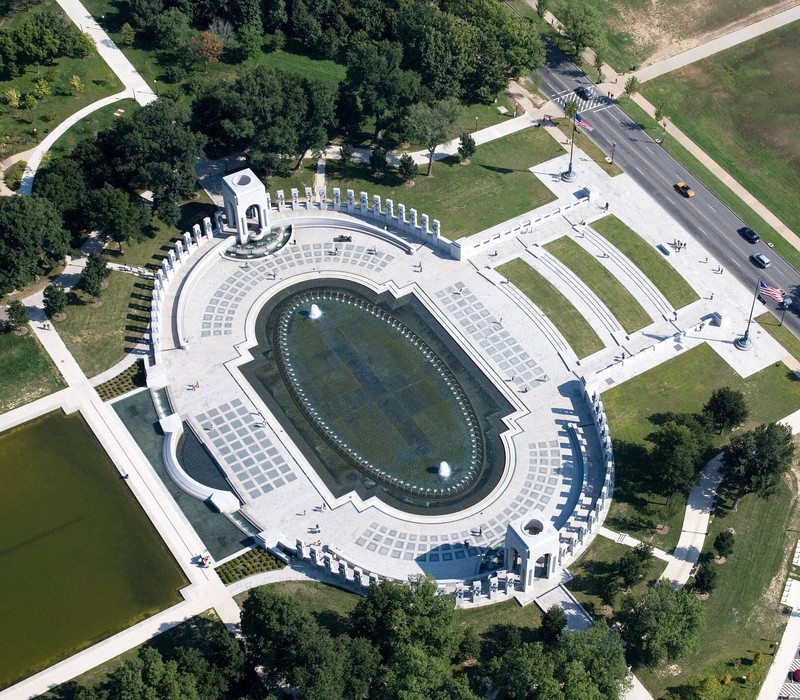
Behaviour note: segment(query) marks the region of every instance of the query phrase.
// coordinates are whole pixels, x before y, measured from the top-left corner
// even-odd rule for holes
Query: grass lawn
[[[48,152],[45,157],[48,161],[69,154],[79,142],[87,138],[94,138],[98,132],[110,127],[114,121],[120,118],[129,118],[141,108],[133,99],[125,99],[97,110],[75,124],[56,141]],[[118,117],[114,114],[120,109],[124,110],[124,114]]]
[[[784,326],[780,325],[780,320],[768,311],[755,318],[755,319],[763,329],[782,345],[795,359],[800,360],[800,339]],[[787,313],[792,313],[790,309]]]
[[[567,587],[584,607],[591,613],[598,615],[603,604],[603,594],[614,581],[621,587],[621,581],[618,576],[618,562],[631,548],[598,535],[576,562],[567,568],[574,577],[568,582]],[[662,560],[653,557],[642,580],[628,591],[638,596],[642,594],[657,581],[666,567],[666,563]],[[627,591],[620,588],[615,598],[614,607],[622,600]]]
[[[102,303],[99,308],[93,308],[91,301],[83,292],[76,291],[77,304],[74,300],[66,309],[67,318],[61,322],[53,323],[80,366],[90,378],[115,365],[141,338],[148,327],[152,281],[138,278],[130,274],[112,271],[108,278],[109,286],[99,297]]]
[[[589,253],[568,237],[562,237],[545,245],[544,248],[575,273],[600,299],[607,307],[625,330],[629,334],[652,323],[652,319],[625,287]]]
[[[17,336],[12,332],[0,334],[0,413],[6,412],[59,390],[65,386],[58,372],[30,329],[27,335]]]
[[[609,215],[592,223],[591,227],[603,236],[617,248],[647,276],[674,308],[678,309],[699,299],[698,295],[677,271],[649,244],[634,231],[613,215]]]
[[[174,248],[174,242],[181,236],[182,232],[190,230],[195,223],[200,223],[205,216],[211,217],[217,209],[203,189],[197,189],[198,199],[180,203],[181,216],[176,228],[167,226],[157,219],[152,219],[155,229],[152,237],[148,237],[139,242],[123,243],[121,253],[117,243],[109,243],[104,251],[104,255],[114,262],[140,267],[145,267],[153,271],[160,268],[162,260],[167,256],[169,250]]]
[[[748,42],[646,83],[641,90],[652,104],[660,104],[676,125],[791,229],[800,233],[800,216],[796,204],[800,181],[800,145],[794,135],[798,92],[800,88],[800,60],[796,48],[800,42],[800,22],[796,22]]]
[[[646,438],[658,425],[666,412],[699,412],[714,390],[726,386],[743,392],[750,408],[750,420],[746,427],[778,420],[800,408],[800,380],[782,363],[777,363],[745,379],[736,374],[708,345],[703,344],[604,393],[603,398],[614,443],[616,474],[614,498],[606,522],[610,529],[628,533],[655,546],[668,551],[674,547],[679,537],[685,499],[673,498],[673,508],[668,508],[665,497],[652,491],[650,475],[652,466],[646,453]],[[655,526],[665,521],[671,529],[666,535],[656,535]],[[727,439],[726,435],[717,436],[717,446],[721,446]]]
[[[34,109],[13,108],[4,101],[0,108],[0,133],[8,137],[8,142],[4,150],[7,155],[30,149],[51,130],[69,116],[92,102],[120,91],[123,86],[97,53],[93,53],[86,59],[60,58],[51,66],[28,66],[20,76],[0,81],[0,95],[10,89],[15,89],[22,95],[33,93],[35,80],[48,77],[51,85],[51,94],[40,99]],[[2,21],[2,26],[15,26],[28,14],[50,10],[64,15],[56,0],[43,0],[33,8],[8,14]],[[69,81],[73,75],[80,76],[85,90],[75,95]]]
[[[583,358],[600,350],[604,347],[602,342],[589,323],[566,297],[553,285],[529,265],[518,257],[496,269],[521,291],[541,310],[563,335],[578,357]]]
[[[732,496],[725,493],[718,499],[716,513],[711,523],[703,554],[710,554],[714,538],[724,529],[731,527],[736,531],[735,551],[718,570],[717,586],[704,604],[706,615],[695,652],[680,662],[678,675],[665,675],[636,671],[639,677],[656,697],[662,697],[666,691],[681,693],[690,679],[712,675],[721,679],[727,672],[736,679],[752,671],[755,679],[749,685],[736,680],[724,692],[720,698],[750,700],[756,698],[771,659],[770,642],[779,640],[788,617],[782,611],[779,602],[786,578],[786,567],[797,540],[797,508],[793,501],[796,484],[794,474],[768,502],[749,494],[740,503],[736,513],[731,510]],[[754,652],[761,652],[766,660],[757,666],[752,663]]]
[[[557,156],[563,151],[543,129],[530,128],[480,146],[468,166],[461,165],[453,158],[434,163],[431,178],[425,177],[426,166],[422,166],[414,187],[406,187],[394,171],[379,178],[372,176],[367,166],[352,166],[343,174],[338,162],[329,160],[326,180],[329,197],[334,187],[368,192],[370,196],[377,194],[407,206],[441,221],[442,235],[452,240],[478,232],[554,200],[553,195],[527,168]]]

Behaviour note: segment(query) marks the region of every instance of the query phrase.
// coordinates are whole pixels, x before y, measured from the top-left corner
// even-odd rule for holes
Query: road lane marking
[[[698,226],[698,230],[702,232],[703,234],[707,236],[708,234],[705,230]]]

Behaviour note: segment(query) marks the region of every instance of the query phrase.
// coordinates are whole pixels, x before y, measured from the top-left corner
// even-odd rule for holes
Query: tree
[[[9,303],[7,309],[9,324],[13,330],[19,329],[28,323],[29,317],[28,309],[20,300],[14,300]]]
[[[417,177],[419,170],[418,166],[411,155],[406,153],[402,155],[399,162],[398,171],[404,182],[411,182]]]
[[[122,700],[130,698],[179,698],[183,700],[201,700],[194,676],[181,671],[175,660],[165,661],[159,652],[153,648],[145,646],[133,660],[128,661],[110,674],[108,685],[110,696]]]
[[[626,82],[624,87],[624,91],[627,96],[631,96],[639,92],[640,87],[640,83],[639,79],[635,76],[631,76]]]
[[[211,31],[207,30],[200,34],[200,36],[192,38],[192,44],[196,57],[205,65],[206,73],[209,64],[218,62],[222,53],[223,47],[222,41]]]
[[[648,438],[655,445],[650,457],[656,469],[662,490],[668,495],[688,492],[695,480],[700,456],[700,448],[694,434],[688,427],[672,422],[667,422]]]
[[[543,641],[547,644],[553,643],[567,626],[567,619],[564,610],[558,605],[553,605],[543,614],[540,629]]]
[[[11,88],[4,91],[4,96],[6,100],[10,107],[15,108],[19,108],[20,106],[21,95],[18,90]]]
[[[465,132],[461,134],[459,141],[458,151],[463,161],[468,161],[476,151],[476,146],[474,138],[468,133]]]
[[[352,700],[367,700],[371,695],[373,689],[381,673],[381,661],[379,652],[368,639],[357,637],[349,640],[346,651],[346,656],[344,664],[344,676],[347,682],[347,690],[345,696]]]
[[[72,88],[75,93],[81,93],[84,89],[84,84],[79,75],[73,75],[70,79],[70,84]]]
[[[563,669],[569,662],[579,662],[581,666],[588,674],[604,700],[618,700],[625,695],[630,683],[627,665],[619,634],[615,630],[611,630],[604,620],[600,620],[584,632],[565,630],[559,637],[553,651],[553,656],[557,669]],[[567,700],[572,700],[572,695],[566,695]],[[568,680],[566,676],[560,675],[564,681]]]
[[[388,164],[388,160],[386,150],[379,146],[375,146],[370,153],[370,165],[371,169],[374,174],[382,173],[386,168]]]
[[[733,508],[737,508],[739,500],[748,493],[755,493],[764,498],[770,497],[792,464],[795,449],[791,428],[785,425],[773,423],[758,426],[752,430],[734,436],[731,441],[723,450],[721,463],[723,476],[730,484],[738,487],[738,493]]]
[[[541,643],[526,643],[510,649],[492,661],[489,668],[489,676],[498,700],[526,700],[532,697],[531,690],[536,687],[536,698],[546,698],[550,700],[564,700],[559,681],[555,677],[556,667],[554,661],[546,652]]]
[[[564,36],[572,43],[575,55],[580,55],[586,47],[590,47],[603,40],[603,27],[599,17],[592,7],[581,1],[574,1],[564,5],[559,15],[563,28]]]
[[[89,205],[92,225],[119,245],[120,253],[123,243],[132,240],[139,241],[143,239],[151,224],[151,211],[148,205],[141,203],[132,203],[127,193],[106,183],[102,188],[93,192],[89,198]]]
[[[346,170],[349,166],[352,161],[354,154],[354,150],[351,144],[345,142],[341,145],[340,150],[340,159],[344,170]]]
[[[408,119],[408,129],[412,139],[422,143],[429,152],[429,159],[427,176],[431,175],[433,158],[435,151],[439,144],[449,141],[454,135],[455,125],[461,109],[457,101],[453,99],[448,99],[430,105],[423,103],[416,104],[410,109]]]
[[[87,261],[79,282],[79,287],[93,298],[99,297],[102,287],[102,283],[108,276],[111,273],[107,266],[107,260],[98,253],[93,252],[88,255]]]
[[[38,195],[27,197],[0,197],[0,295],[21,288],[34,279],[35,275],[44,268],[48,268],[66,254],[69,249],[69,236],[63,228],[60,214],[51,203]]]
[[[730,430],[744,423],[750,414],[746,399],[743,393],[726,386],[714,390],[709,400],[703,408],[703,412],[708,415],[712,424],[720,433],[724,430]]]
[[[538,16],[543,19],[548,11],[549,9],[549,0],[537,0],[536,7],[536,11]]]
[[[699,567],[695,575],[694,585],[695,589],[702,593],[710,593],[716,587],[717,574],[717,570],[714,564],[709,561],[704,561]]]
[[[43,297],[44,310],[49,318],[62,313],[67,304],[68,299],[66,293],[59,285],[51,284],[44,288]]]
[[[119,44],[124,47],[129,47],[133,46],[135,39],[135,31],[131,25],[127,21],[120,27],[119,40]]]
[[[696,597],[687,589],[674,589],[668,581],[660,580],[650,590],[640,597],[627,596],[619,615],[622,626],[622,634],[627,644],[626,650],[629,661],[635,664],[642,663],[652,668],[666,661],[673,662],[690,652],[694,647],[699,629],[702,623],[704,611]]]
[[[34,80],[34,90],[38,98],[44,98],[52,93],[52,88],[50,84],[44,77]]]
[[[666,116],[663,109],[663,105],[659,104],[655,106],[654,115],[656,122],[660,123],[664,118]]]
[[[244,58],[249,59],[253,58],[261,52],[263,37],[260,28],[249,24],[244,24],[237,32],[237,39]]]
[[[575,116],[578,112],[578,104],[576,100],[573,99],[565,103],[564,109],[566,117],[572,122]]]
[[[636,584],[646,573],[652,560],[652,547],[644,543],[640,543],[639,545],[625,553],[618,562],[618,571],[625,587],[630,588]]]
[[[722,696],[722,685],[717,677],[711,676],[707,676],[696,684],[694,691],[694,697],[697,700],[719,700]]]
[[[379,650],[383,659],[388,660],[399,646],[412,644],[428,653],[449,661],[454,656],[460,642],[459,630],[455,623],[455,608],[452,598],[436,595],[437,589],[435,581],[429,577],[411,577],[407,585],[382,580],[377,586],[371,587],[366,597],[359,600],[350,618],[352,636],[360,636],[370,640]]]
[[[603,77],[602,68],[604,64],[607,50],[607,45],[604,40],[595,41],[594,50],[594,67],[597,73],[597,78],[598,82],[603,82]]]
[[[713,546],[720,558],[726,558],[732,554],[733,552],[735,541],[735,535],[729,528],[720,532],[715,539]]]

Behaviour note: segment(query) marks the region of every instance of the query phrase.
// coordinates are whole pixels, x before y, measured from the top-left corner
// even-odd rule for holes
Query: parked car
[[[575,89],[576,95],[582,99],[587,101],[593,99],[593,92],[591,88],[585,86],[581,86]]]
[[[682,181],[678,181],[675,186],[679,193],[688,198],[695,196],[695,193],[688,184]]]
[[[744,239],[753,244],[757,243],[760,239],[760,236],[754,231],[750,228],[746,226],[738,229],[738,232]]]
[[[757,266],[764,269],[770,266],[771,262],[769,258],[762,254],[758,253],[751,256],[751,261]]]

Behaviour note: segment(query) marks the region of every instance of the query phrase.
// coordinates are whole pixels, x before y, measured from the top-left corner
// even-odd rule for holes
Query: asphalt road
[[[557,49],[548,44],[546,67],[537,70],[542,92],[550,99],[562,103],[576,98],[579,105],[579,113],[595,130],[583,132],[606,153],[613,153],[613,160],[721,262],[725,274],[732,274],[746,286],[754,290],[759,276],[771,285],[782,289],[796,301],[786,313],[784,324],[800,338],[800,274],[762,241],[755,244],[748,243],[736,232],[745,224],[738,218],[615,104],[594,89],[596,97],[589,102],[574,96],[574,89],[582,85],[592,87],[591,81]],[[772,261],[771,266],[765,270],[758,269],[749,257],[756,253],[763,253]],[[686,181],[696,193],[690,200],[678,193],[674,186],[679,181]],[[780,317],[781,313],[774,301],[765,298],[765,305]],[[761,313],[758,301],[754,315]],[[691,254],[691,243],[686,250]],[[676,238],[681,239],[680,233],[676,232]],[[620,94],[624,86],[620,83]]]

